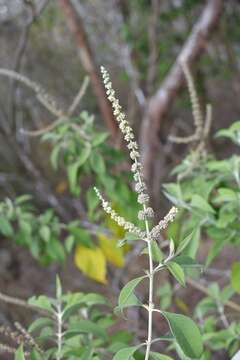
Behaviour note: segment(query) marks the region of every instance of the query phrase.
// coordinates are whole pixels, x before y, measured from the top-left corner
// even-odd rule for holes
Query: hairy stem
[[[63,314],[61,308],[61,304],[58,304],[57,307],[57,341],[57,355],[56,359],[59,360],[61,360],[62,344],[62,338],[63,334],[62,329],[63,325],[62,320],[62,316]]]
[[[146,352],[145,356],[145,360],[148,360],[149,358],[150,351],[152,339],[152,315],[154,306],[153,301],[153,283],[154,279],[153,262],[152,255],[151,240],[149,237],[149,229],[148,222],[146,219],[145,223],[147,235],[149,260],[149,295],[148,314],[148,335]]]
[[[147,340],[146,344],[147,344],[145,356],[145,360],[148,360],[149,358],[150,351],[152,339],[152,314],[154,306],[153,301],[153,285],[154,277],[153,264],[152,251],[150,235],[148,219],[145,219],[145,226],[147,238],[148,247],[149,265],[149,275],[148,273],[149,279],[149,287],[148,308],[148,333]],[[138,180],[142,185],[142,180],[140,176],[139,176]],[[144,211],[146,211],[146,206],[144,203],[143,206]]]

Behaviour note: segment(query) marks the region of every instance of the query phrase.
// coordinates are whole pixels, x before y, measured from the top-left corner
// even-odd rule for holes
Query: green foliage
[[[108,261],[119,267],[124,265],[124,249],[117,249],[117,241],[125,235],[107,218],[104,219],[106,230],[99,229],[96,236],[92,236],[88,231],[83,228],[79,220],[73,220],[68,223],[62,223],[60,218],[50,209],[46,210],[39,214],[28,195],[18,197],[13,201],[7,199],[0,204],[0,233],[6,237],[12,239],[19,245],[28,247],[34,257],[39,260],[42,264],[46,265],[52,262],[62,262],[66,259],[66,255],[74,250],[76,266],[88,276],[98,281],[106,283],[106,265]],[[122,178],[129,179],[129,173],[120,171],[116,176],[115,168],[124,158],[121,152],[109,146],[106,142],[108,134],[95,127],[93,117],[83,110],[78,117],[68,120],[59,118],[52,130],[48,130],[42,137],[42,141],[49,142],[52,146],[50,160],[55,171],[65,169],[70,192],[75,196],[79,196],[82,181],[86,195],[83,200],[85,204],[88,217],[94,223],[101,215],[97,207],[99,202],[94,193],[92,183],[97,184],[111,191],[111,198],[114,203],[118,203],[118,211],[133,219],[136,212],[132,211],[133,207],[125,204],[132,204],[136,197],[127,185],[122,184]],[[97,250],[101,264],[95,261],[92,263],[91,259],[96,255]],[[110,169],[115,174],[112,178],[107,174],[106,169]],[[109,240],[113,245],[109,249]],[[81,260],[84,256],[85,264]]]
[[[0,233],[4,236],[13,240],[19,245],[28,247],[34,257],[39,260],[43,264],[47,264],[53,261],[59,261],[61,262],[65,260],[65,251],[63,246],[59,241],[61,229],[60,219],[55,215],[53,210],[49,209],[38,216],[36,209],[31,202],[31,197],[27,195],[16,197],[15,202],[8,199],[0,203]]]
[[[201,160],[197,166],[188,177],[176,183],[166,184],[164,187],[166,196],[174,203],[181,206],[183,210],[179,222],[182,218],[186,219],[181,227],[178,234],[181,238],[188,231],[192,229],[206,232],[214,241],[205,263],[209,265],[227,243],[238,245],[240,230],[238,219],[240,195],[240,156],[234,155],[228,159],[220,160],[214,159],[213,155],[208,155]],[[231,126],[229,130],[219,130],[218,136],[229,137],[237,143],[238,139],[239,123],[237,122]],[[185,171],[188,165],[188,157],[174,170],[175,175]],[[195,253],[200,243],[196,243]]]
[[[41,350],[40,354],[36,356],[37,349],[33,346],[30,360],[44,359],[45,360],[65,358],[69,360],[86,359],[103,359],[107,356],[112,356],[116,351],[126,346],[131,339],[131,335],[124,331],[114,331],[110,330],[116,321],[109,310],[108,302],[106,298],[98,294],[92,293],[63,293],[59,279],[57,281],[56,298],[50,298],[43,295],[29,299],[29,304],[46,311],[46,316],[37,318],[29,327],[28,331],[34,338],[36,343]],[[22,347],[18,352],[22,352]],[[59,339],[59,330],[61,336]],[[25,359],[20,357],[19,360]]]
[[[175,223],[175,234],[180,240],[180,244],[188,232],[194,230],[192,238],[185,247],[179,261],[173,260],[184,268],[184,262],[191,264],[192,258],[189,263],[188,256],[196,257],[201,243],[200,239],[205,233],[211,240],[211,246],[206,257],[205,266],[208,267],[223,249],[227,245],[239,247],[240,241],[239,213],[240,195],[240,157],[234,154],[230,158],[218,160],[211,154],[206,154],[197,162],[195,166],[187,176],[181,179],[181,174],[185,172],[192,160],[192,154],[190,154],[174,169],[173,174],[178,175],[178,182],[164,185],[165,194],[175,204],[182,207],[177,226]],[[203,360],[211,358],[211,353],[226,350],[231,358],[239,348],[239,331],[240,325],[238,319],[230,318],[227,310],[228,302],[239,290],[240,269],[238,261],[228,265],[227,271],[231,268],[231,277],[225,287],[221,289],[217,283],[212,283],[208,288],[208,296],[204,297],[197,305],[195,309],[195,315],[200,322],[204,342],[209,349],[204,349]],[[218,131],[217,136],[228,138],[239,146],[239,121],[228,128]],[[180,350],[178,352],[181,358],[185,359]],[[181,277],[180,272],[175,277]],[[174,230],[170,228],[169,234]]]
[[[208,359],[212,351],[214,352],[227,350],[230,357],[232,357],[239,348],[239,337],[240,325],[237,319],[234,319],[230,322],[228,318],[225,314],[227,303],[234,295],[234,289],[229,285],[225,286],[221,291],[217,283],[212,283],[208,289],[208,296],[204,297],[197,305],[195,309],[196,316],[199,318],[202,324],[203,339],[209,350],[205,349],[204,355],[205,355],[204,359]],[[219,327],[221,321],[224,325],[223,329]]]

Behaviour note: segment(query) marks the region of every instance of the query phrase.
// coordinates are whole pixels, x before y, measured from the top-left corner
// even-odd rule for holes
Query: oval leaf
[[[137,305],[140,302],[135,303],[131,300],[135,299],[136,300],[137,299],[134,294],[135,293],[133,293],[137,285],[145,278],[146,278],[146,275],[134,279],[127,283],[122,289],[119,296],[118,303],[119,308],[122,309],[127,306]]]
[[[85,274],[89,277],[101,283],[106,283],[106,259],[102,251],[99,247],[92,248],[88,248],[80,245],[76,247],[75,256],[75,263],[78,268]]]
[[[91,321],[87,320],[81,320],[77,322],[72,324],[66,332],[65,330],[64,337],[67,339],[73,337],[82,333],[91,334],[97,337],[98,337],[102,338],[106,340],[108,337],[106,331],[101,327],[97,324]]]
[[[239,293],[240,293],[240,262],[234,262],[232,266],[231,275],[231,282],[233,289]]]
[[[113,360],[130,360],[132,356],[141,345],[137,345],[139,346],[128,347],[120,350],[114,355]]]
[[[169,323],[170,329],[175,338],[185,355],[191,358],[199,358],[203,352],[203,348],[202,339],[199,329],[195,323],[189,318],[184,315],[166,312],[162,312],[162,314],[166,319]]]
[[[182,268],[178,263],[171,261],[166,264],[166,265],[169,270],[171,273],[179,283],[183,286],[185,286],[185,277],[184,272]]]
[[[150,355],[153,360],[173,360],[172,358],[166,355],[155,352],[150,352]]]

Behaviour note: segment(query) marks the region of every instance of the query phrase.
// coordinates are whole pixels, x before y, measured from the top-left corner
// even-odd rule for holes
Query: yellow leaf
[[[97,236],[99,240],[99,244],[104,254],[108,261],[117,267],[123,267],[124,265],[124,252],[123,248],[121,248],[117,247],[118,239],[110,238],[108,237],[104,234],[98,234]]]
[[[106,259],[102,250],[98,247],[92,248],[88,248],[84,246],[80,245],[79,244],[76,248],[75,253],[75,263],[78,268],[85,274],[89,277],[101,283],[106,284],[107,280],[106,279]]]
[[[64,193],[67,189],[68,185],[66,181],[61,181],[57,184],[56,188],[56,192],[60,194]]]
[[[178,308],[183,312],[187,314],[189,314],[189,308],[187,304],[181,299],[178,297],[176,297],[175,300],[175,302]]]

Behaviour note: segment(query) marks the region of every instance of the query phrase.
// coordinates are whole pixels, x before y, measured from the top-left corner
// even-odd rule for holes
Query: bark
[[[159,173],[158,169],[154,169],[154,163],[158,164],[160,162],[155,160],[160,154],[159,132],[165,116],[176,96],[184,80],[181,62],[186,62],[190,67],[195,62],[199,55],[206,47],[207,41],[218,22],[223,9],[223,0],[209,0],[206,5],[199,19],[194,26],[179,55],[167,76],[162,84],[155,94],[149,99],[145,112],[141,128],[140,137],[144,175],[148,184],[150,189],[155,189],[154,193],[158,194],[160,184]]]
[[[59,4],[65,16],[68,26],[70,30],[74,36],[79,50],[80,57],[83,67],[88,74],[94,91],[98,102],[98,104],[104,120],[113,137],[117,136],[118,130],[117,124],[113,116],[111,106],[105,94],[105,91],[95,63],[93,54],[89,44],[82,20],[75,10],[70,0],[59,0]]]

